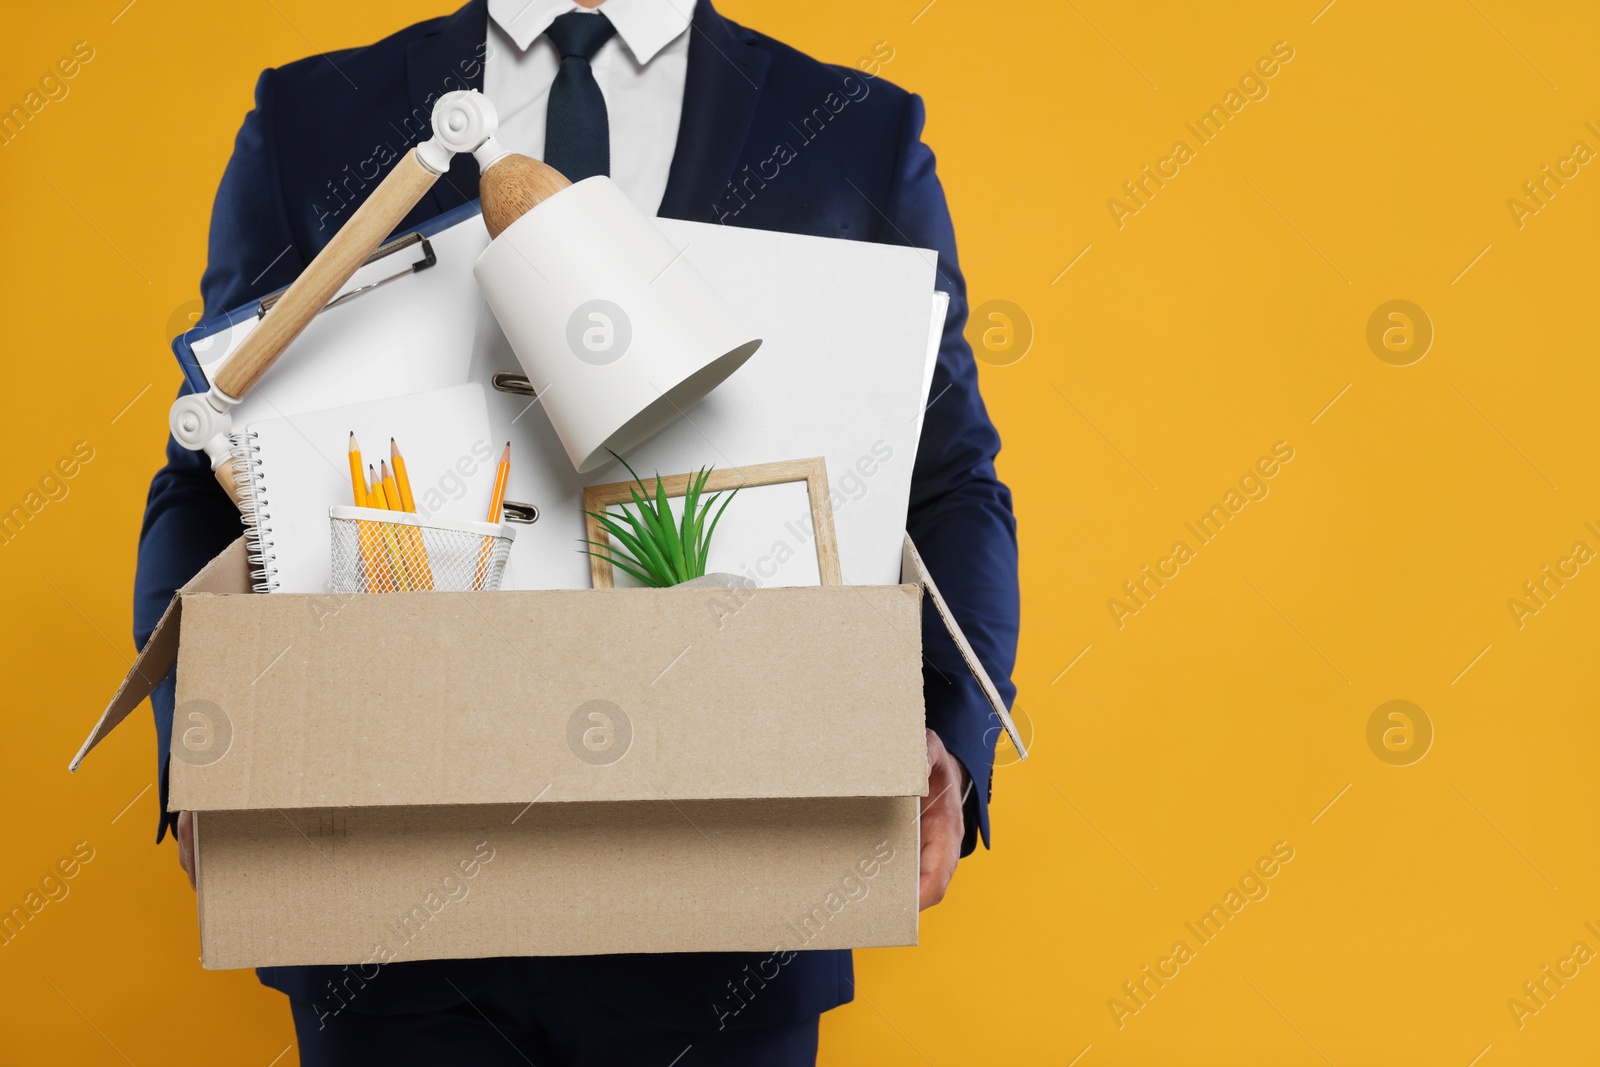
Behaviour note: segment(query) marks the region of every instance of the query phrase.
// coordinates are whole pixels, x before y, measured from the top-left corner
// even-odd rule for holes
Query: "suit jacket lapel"
[[[745,145],[770,61],[768,53],[753,44],[745,32],[716,13],[708,0],[698,0],[691,24],[684,103],[678,137],[664,197],[658,213],[662,216],[694,221],[715,221],[715,203],[721,198]]]
[[[424,140],[432,134],[429,122],[433,105],[444,92],[465,88],[482,91],[484,83],[484,49],[487,38],[487,0],[473,0],[445,20],[441,29],[412,42],[407,49],[407,71],[411,130],[417,133],[416,141]],[[429,194],[438,213],[448,211],[478,197],[479,169],[471,155],[463,153],[455,157],[449,171],[439,179]]]

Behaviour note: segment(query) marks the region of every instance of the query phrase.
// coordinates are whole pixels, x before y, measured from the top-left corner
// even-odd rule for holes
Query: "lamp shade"
[[[608,461],[608,451],[625,453],[669,425],[741,366],[762,343],[739,324],[726,303],[608,176],[584,179],[540,202],[496,237],[473,266],[476,279],[577,471],[586,472]]]

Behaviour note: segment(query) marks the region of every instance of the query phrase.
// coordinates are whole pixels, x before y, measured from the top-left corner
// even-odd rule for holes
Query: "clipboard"
[[[293,347],[238,406],[234,417],[246,423],[255,418],[286,416],[330,406],[329,392],[342,393],[341,400],[398,395],[464,383],[482,299],[471,276],[471,264],[490,241],[485,228],[476,222],[481,210],[474,200],[392,238],[378,249],[324,308]],[[281,290],[209,318],[172,340],[172,350],[191,389],[204,393],[216,373],[281,294]],[[332,349],[346,354],[330,361]]]

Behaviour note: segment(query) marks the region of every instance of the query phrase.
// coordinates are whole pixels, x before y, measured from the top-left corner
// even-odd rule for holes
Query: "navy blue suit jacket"
[[[951,221],[930,151],[919,139],[924,118],[920,98],[860,71],[822,64],[780,43],[730,22],[699,0],[693,16],[681,126],[660,216],[936,249],[939,285],[952,296],[912,483],[908,528],[972,644],[1008,702],[1019,618],[1015,529],[1009,494],[992,463],[1001,443],[979,396],[975,364],[962,332],[968,310]],[[474,0],[455,14],[414,25],[370,46],[311,58],[263,72],[216,197],[202,293],[207,314],[216,314],[291,283],[405,150],[428,135],[432,102],[445,91],[482,87],[487,12],[485,0]],[[135,593],[135,639],[146,640],[173,591],[240,533],[240,520],[202,458],[168,441],[167,463],[152,480],[140,542]],[[671,955],[570,960],[600,994],[671,1026],[717,1025],[713,1004],[758,956]],[[1000,726],[931,609],[924,620],[927,721],[973,777],[964,854],[987,836],[992,757]],[[731,1024],[777,1023],[825,1010],[851,999],[849,952],[800,952]],[[446,974],[463,990],[495,979],[495,961],[393,965],[350,1005],[354,1010],[406,1012],[455,1001]],[[464,154],[399,229],[404,229],[477,197],[478,169]],[[262,980],[297,997],[320,997],[335,968],[263,969]],[[170,677],[153,696],[160,751],[163,812],[174,693]]]

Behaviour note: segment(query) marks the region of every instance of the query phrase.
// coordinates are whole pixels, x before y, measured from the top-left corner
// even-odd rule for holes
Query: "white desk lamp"
[[[489,100],[476,91],[455,91],[442,96],[433,110],[433,136],[407,153],[294,282],[217,373],[208,392],[179,397],[168,419],[174,438],[189,450],[205,450],[221,484],[236,496],[230,468],[231,410],[432,186],[458,152],[471,151],[479,163],[484,220],[493,239],[474,267],[474,274],[577,471],[586,472],[606,462],[608,450],[625,452],[657,433],[737,370],[762,343],[737,324],[726,304],[607,176],[595,176],[574,184],[540,161],[509,152],[494,137],[499,120]]]

